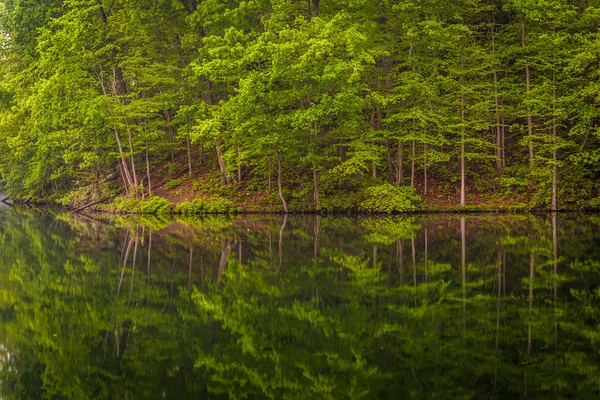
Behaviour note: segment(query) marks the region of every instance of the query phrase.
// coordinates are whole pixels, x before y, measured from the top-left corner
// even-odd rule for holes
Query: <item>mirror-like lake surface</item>
[[[600,217],[595,215],[487,216],[426,215],[377,218],[356,217],[270,216],[215,217],[170,223],[156,219],[97,221],[90,218],[43,211],[27,211],[12,207],[0,211],[0,392],[3,399],[119,399],[280,398],[291,399],[464,398],[597,398],[600,393]]]

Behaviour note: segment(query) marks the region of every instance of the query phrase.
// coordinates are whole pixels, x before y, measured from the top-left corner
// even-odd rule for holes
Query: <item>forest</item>
[[[193,201],[232,205],[231,209],[294,211],[359,210],[377,212],[400,212],[421,209],[600,209],[600,1],[596,0],[349,0],[1,0],[0,9],[0,191],[17,200],[57,203],[74,207],[117,198],[123,209],[139,209],[149,202],[185,203],[194,212]]]

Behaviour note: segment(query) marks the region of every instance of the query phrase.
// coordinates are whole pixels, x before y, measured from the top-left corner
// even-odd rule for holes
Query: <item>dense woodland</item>
[[[0,70],[0,186],[14,198],[81,203],[116,194],[146,197],[167,180],[185,179],[191,184],[201,177],[215,178],[225,197],[239,190],[267,195],[280,210],[350,208],[377,199],[449,198],[457,206],[472,206],[484,196],[502,198],[534,209],[599,208],[598,185],[600,174],[600,0],[469,0],[449,1],[297,0],[3,0],[0,4]],[[398,212],[411,207],[402,202],[378,207]]]

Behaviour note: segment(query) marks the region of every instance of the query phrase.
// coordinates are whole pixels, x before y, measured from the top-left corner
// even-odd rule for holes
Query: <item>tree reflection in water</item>
[[[224,398],[594,398],[600,393],[599,346],[600,247],[597,236],[600,220],[595,216],[464,216],[440,215],[376,218],[304,216],[268,216],[218,217],[172,222],[155,219],[98,221],[85,217],[10,208],[0,212],[1,269],[0,294],[0,337],[1,391],[3,398]]]

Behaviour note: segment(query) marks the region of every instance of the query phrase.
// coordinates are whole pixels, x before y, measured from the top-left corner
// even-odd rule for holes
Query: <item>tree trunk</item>
[[[276,152],[278,164],[277,173],[277,180],[279,196],[283,206],[286,214],[289,213],[289,209],[283,193],[282,178],[282,166],[279,151],[277,150]]]
[[[133,179],[133,185],[137,186],[138,182],[137,180],[137,176],[135,167],[134,154],[132,142],[132,135],[127,116],[124,109],[122,104],[118,96],[122,94],[118,86],[117,77],[117,69],[113,70],[112,87],[112,91],[119,105],[120,109],[127,132],[128,136],[128,142],[130,153],[132,168],[131,166],[131,171]],[[137,197],[137,191],[136,194]]]
[[[174,165],[175,162],[174,153],[174,130],[171,123],[171,119],[170,114],[165,105],[163,108],[165,119],[168,124],[168,129],[170,144],[170,149],[171,161]]]
[[[377,267],[377,261],[378,249],[376,245],[374,245],[373,248],[373,256],[372,263],[373,261],[372,267],[375,268]]]
[[[506,166],[506,156],[505,152],[506,146],[505,142],[506,134],[505,119],[504,114],[503,112],[501,116],[502,132],[502,152],[501,150],[502,156],[502,168],[504,169]]]
[[[496,166],[498,175],[502,174],[501,173],[502,167],[502,157],[503,147],[501,131],[500,114],[499,97],[497,89],[497,74],[495,69],[493,73],[494,79],[495,100],[496,118]]]
[[[427,144],[425,144],[423,145],[424,155],[424,159],[423,163],[424,169],[424,195],[426,196],[428,192],[427,175]]]
[[[466,329],[466,235],[465,218],[461,216],[461,263],[462,285],[462,289],[463,311],[463,321],[462,325],[463,331],[463,341],[464,339],[464,332]]]
[[[129,186],[133,186],[134,185],[134,181],[132,179],[126,159],[123,150],[120,139],[120,136],[118,130],[115,125],[114,129],[116,140],[117,142],[120,155],[123,169],[125,174],[125,177]]]
[[[129,194],[129,190],[128,186],[131,184],[130,181],[128,181],[125,174],[127,174],[126,173],[123,168],[123,161],[125,161],[121,158],[117,163],[119,170],[120,175],[122,179],[125,190],[128,196]]]
[[[151,262],[152,242],[152,230],[150,227],[149,234],[148,250],[147,255],[147,269],[148,279],[150,279],[150,270]]]
[[[416,264],[416,254],[415,237],[411,238],[412,261],[413,269],[413,286],[416,287],[417,283]]]
[[[428,231],[427,227],[424,227],[424,257],[425,277],[425,283],[429,282],[428,281]]]
[[[223,239],[222,242],[222,250],[220,258],[218,270],[217,275],[217,285],[219,284],[224,271],[228,264],[228,258],[231,250],[231,246],[229,240],[227,239]]]
[[[118,148],[121,159],[125,179],[130,186],[137,183],[132,178],[124,155],[120,138],[119,132],[113,121],[113,128],[118,146]],[[117,66],[114,70],[114,77],[113,86],[114,92],[122,95],[126,94],[126,87],[121,67]],[[103,93],[107,98],[109,94],[104,81],[103,74],[103,70],[100,62],[98,61],[99,70],[96,74]],[[106,25],[108,21],[108,16],[111,8],[107,11],[101,3],[99,10],[100,16],[104,25]],[[112,110],[109,101],[109,115],[113,118]],[[116,56],[116,47],[113,51],[113,56]],[[126,190],[129,192],[126,184]]]
[[[279,235],[278,249],[279,257],[279,261],[277,277],[277,281],[279,284],[279,279],[281,270],[283,263],[283,245],[284,233],[287,225],[288,219],[288,215],[287,213],[284,217],[280,230]]]
[[[394,177],[394,172],[393,161],[392,152],[389,139],[388,141],[387,139],[385,143],[386,145],[387,162],[388,168],[388,172],[389,182],[393,184],[395,182]]]
[[[123,172],[122,176],[125,182],[125,187],[128,193],[129,192],[127,186],[132,186],[133,184],[127,163],[126,158],[124,154],[119,132],[117,127],[113,120],[113,129],[118,147],[119,152],[120,156],[122,172]],[[107,99],[109,115],[113,117],[112,107],[108,99],[109,93],[106,87],[103,76],[103,70],[101,64],[98,62],[99,71],[94,71],[104,95]],[[103,9],[101,7],[101,13],[103,16],[103,21],[105,21],[106,16]]]
[[[242,170],[240,160],[240,148],[239,143],[236,147],[237,163],[238,164],[237,171],[237,178],[238,184],[241,183],[242,177]]]
[[[128,135],[128,142],[130,151],[131,163],[132,165],[131,170],[133,178],[133,182],[136,187],[138,184],[134,158],[134,154],[132,142],[132,135],[131,130],[129,126],[128,120],[124,111],[122,107],[121,109],[122,113]]]
[[[528,105],[527,110],[527,122],[528,126],[529,146],[529,153],[530,167],[534,167],[534,159],[533,140],[533,130],[532,113],[531,106]],[[522,48],[525,49],[526,45],[525,16],[521,16],[521,40]],[[527,63],[525,64],[526,84],[526,91],[528,98],[531,92],[530,77],[530,73],[529,64]]]
[[[132,272],[131,276],[130,289],[127,305],[128,308],[131,303],[133,294],[133,292],[135,275],[135,271],[137,256],[137,251],[139,243],[139,239],[137,231],[136,230],[135,243],[132,264]]]
[[[496,162],[497,174],[500,176],[502,168],[502,160],[501,153],[502,155],[501,136],[500,113],[500,105],[499,100],[498,87],[497,72],[495,66],[493,66],[494,94],[495,105],[496,123]],[[495,19],[493,23],[491,35],[492,41],[492,51],[495,56]]]
[[[148,179],[148,196],[152,197],[152,181],[150,178],[150,157],[148,154],[148,139],[146,139],[146,176]]]
[[[499,338],[500,316],[501,295],[502,283],[502,263],[503,255],[502,257],[503,249],[501,246],[498,248],[497,261],[497,302],[496,325],[496,345],[495,347],[498,351],[499,343]]]
[[[188,272],[188,293],[189,299],[191,299],[192,293],[192,276],[193,256],[193,245],[194,244],[190,243],[189,253]]]
[[[313,8],[313,15],[314,17],[318,17],[319,15],[319,10],[320,0],[312,0]]]
[[[221,184],[226,186],[229,182],[229,177],[226,171],[226,163],[223,157],[223,153],[222,148],[224,144],[223,139],[218,139],[216,142],[216,153],[219,166],[221,174]],[[207,92],[205,96],[205,101],[209,106],[213,105],[214,101],[212,90],[212,82],[209,80],[207,80]]]
[[[338,155],[340,159],[341,163],[342,162],[346,161],[347,158],[346,153],[346,146],[340,145],[338,145]]]
[[[461,154],[460,158],[461,164],[461,176],[460,199],[460,204],[463,208],[465,204],[465,105],[464,82],[464,58],[461,52],[461,74],[460,78],[461,94]]]
[[[402,140],[399,140],[398,143],[397,157],[396,184],[398,186],[403,184],[404,182],[403,164],[404,154],[404,144]]]
[[[312,171],[313,175],[313,182],[314,190],[313,197],[315,202],[316,210],[319,211],[321,210],[319,192],[319,177],[316,168],[313,167]]]
[[[228,177],[226,170],[226,164],[224,159],[223,158],[223,150],[222,152],[221,148],[223,145],[223,140],[219,139],[216,144],[216,150],[217,158],[221,174],[221,184],[223,185],[227,185],[229,180]]]
[[[269,164],[268,173],[268,193],[270,194],[272,190],[272,168],[273,170],[272,161],[270,157],[268,160]]]
[[[190,134],[186,135],[187,154],[188,160],[188,174],[191,178],[192,174],[192,162],[191,158],[190,139],[189,135]]]
[[[530,274],[529,281],[530,279],[529,286],[529,316],[531,317],[532,310],[533,306],[533,293],[534,295],[533,286],[534,278],[535,264],[535,260],[534,255],[532,250],[530,253]],[[530,356],[532,348],[532,330],[531,321],[528,324],[528,346],[527,355]]]
[[[316,219],[313,227],[314,235],[313,258],[316,260],[318,256],[319,248],[319,240],[320,228],[321,216],[317,214]]]
[[[399,279],[400,284],[404,283],[404,266],[403,259],[404,261],[403,246],[403,241],[399,240],[397,240],[396,244],[397,250]]]
[[[92,202],[78,208],[72,211],[73,214],[78,213],[86,209],[95,205],[103,203],[108,201],[111,200],[117,196],[115,195],[111,195],[113,196],[106,197],[102,199],[95,201]],[[3,199],[2,202],[6,204],[10,204],[5,201],[8,199]]]
[[[552,125],[553,147],[553,169],[552,192],[552,201],[551,208],[553,212],[557,210],[557,153],[556,147],[557,139],[556,109],[556,71],[553,71],[553,102],[552,106],[553,114]]]
[[[147,120],[148,119],[144,118],[144,132],[146,136],[145,141],[145,154],[146,172],[148,184],[148,194],[151,198],[152,196],[152,189],[151,178],[149,160],[149,146],[148,141],[147,124]]]
[[[411,182],[410,186],[413,187],[415,186],[415,168],[416,148],[416,142],[413,138],[412,143],[412,151],[411,170]]]
[[[554,311],[554,328],[555,348],[555,352],[557,345],[558,330],[557,313],[557,306],[558,284],[557,280],[558,276],[558,255],[557,232],[557,214],[553,213],[552,217],[553,235],[553,261],[554,283],[554,291],[553,295]]]
[[[133,245],[134,241],[137,241],[137,235],[136,233],[136,237],[129,239],[129,243],[123,260],[123,265],[121,274],[120,279],[117,290],[117,298],[119,298],[123,283],[124,275],[125,277],[125,272],[129,257],[130,252]]]
[[[180,3],[185,7],[188,14],[191,14],[196,10],[197,6],[197,1],[195,0],[179,0]]]
[[[131,170],[133,178],[133,182],[136,187],[138,183],[137,178],[136,168],[135,167],[134,154],[132,142],[132,137],[131,130],[128,123],[124,110],[122,110],[123,114],[123,117],[125,122],[128,135],[128,139],[129,147],[131,154],[131,163],[132,165]]]

